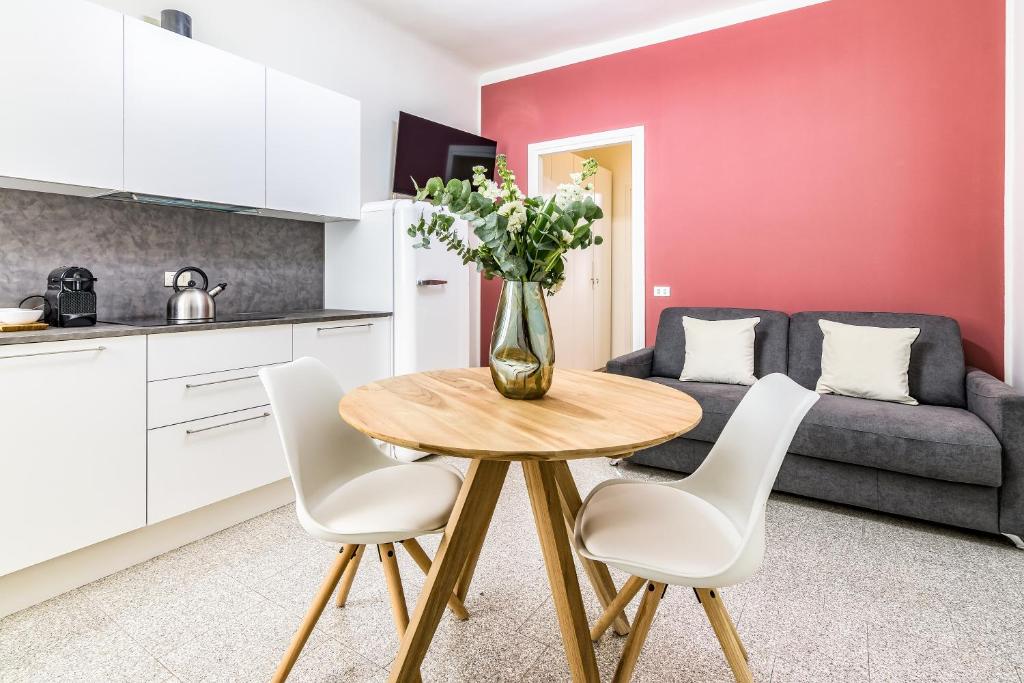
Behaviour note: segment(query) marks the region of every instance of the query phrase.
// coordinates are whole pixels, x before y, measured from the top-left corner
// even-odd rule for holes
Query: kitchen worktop
[[[274,319],[252,320],[235,320],[228,322],[214,322],[171,325],[152,327],[139,327],[128,325],[101,323],[89,327],[69,328],[51,327],[42,331],[0,333],[0,346],[16,344],[102,338],[187,332],[250,327],[337,321],[364,318],[389,317],[393,314],[389,312],[339,309],[322,309],[306,311],[275,314],[282,316]]]

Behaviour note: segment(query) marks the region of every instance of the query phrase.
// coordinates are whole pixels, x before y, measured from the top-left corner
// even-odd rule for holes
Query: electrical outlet
[[[164,282],[163,286],[168,288],[173,287],[174,278],[175,272],[169,271],[164,273]],[[178,279],[179,288],[184,288],[188,287],[190,273],[185,271]]]
[[[671,293],[671,288],[668,286],[654,286],[653,291],[653,296],[658,297],[669,297]]]

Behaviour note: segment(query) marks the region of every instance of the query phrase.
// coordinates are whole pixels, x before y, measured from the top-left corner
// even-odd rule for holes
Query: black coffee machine
[[[63,266],[50,272],[48,277],[45,298],[48,305],[46,309],[46,322],[52,326],[65,327],[81,327],[95,325],[97,318],[97,297],[93,287],[96,279],[88,269],[76,266]]]

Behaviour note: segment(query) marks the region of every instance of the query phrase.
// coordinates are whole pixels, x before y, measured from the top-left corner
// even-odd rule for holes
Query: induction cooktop
[[[138,327],[154,327],[176,325],[188,325],[233,322],[239,322],[269,320],[275,320],[283,318],[283,314],[259,313],[241,313],[239,314],[231,314],[219,315],[212,321],[168,321],[166,317],[145,317],[110,319],[103,319],[98,321],[103,323],[123,325]]]

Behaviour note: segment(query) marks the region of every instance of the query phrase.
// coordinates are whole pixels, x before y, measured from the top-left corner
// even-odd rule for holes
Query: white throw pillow
[[[920,333],[920,328],[881,328],[869,326],[850,325],[822,319],[818,324],[824,335],[821,362],[821,376],[817,382],[816,391],[913,405],[919,404],[909,393],[908,371],[912,345]]]
[[[679,380],[748,385],[755,384],[754,367],[754,355],[755,327],[760,321],[760,317],[732,320],[710,321],[684,316],[682,320],[685,338],[685,350],[684,365]]]

